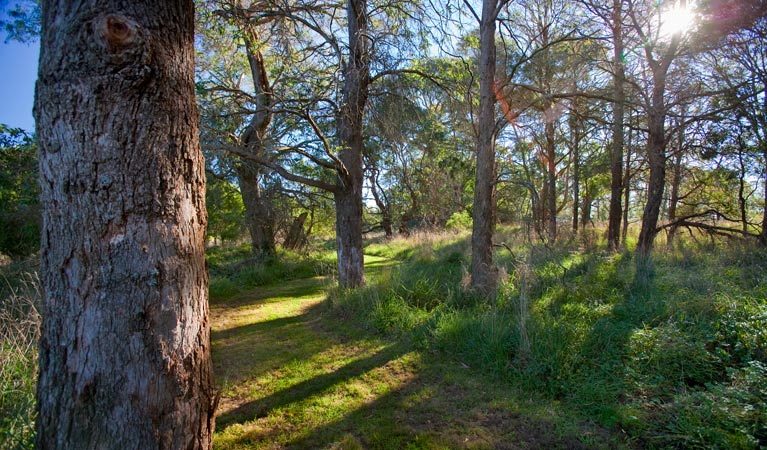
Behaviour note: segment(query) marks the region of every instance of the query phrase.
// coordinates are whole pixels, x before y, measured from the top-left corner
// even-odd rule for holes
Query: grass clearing
[[[332,298],[346,299],[353,293],[331,290],[329,279],[313,278],[266,286],[228,299],[212,299],[214,369],[222,389],[214,447],[218,449],[307,449],[322,448],[345,449],[416,449],[619,448],[627,446],[621,437],[563,411],[559,403],[505,386],[461,361],[425,349],[407,335],[393,340],[375,327],[363,327],[360,318],[334,308],[332,300],[324,301],[329,290]],[[393,253],[366,256],[370,284],[394,286],[398,262],[389,257]],[[428,286],[419,289],[436,294],[441,287]],[[354,294],[365,298],[365,289]],[[387,316],[379,310],[379,318]]]

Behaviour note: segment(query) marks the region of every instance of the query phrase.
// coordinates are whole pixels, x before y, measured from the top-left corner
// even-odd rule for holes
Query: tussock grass
[[[40,299],[40,285],[36,273],[13,271],[11,267],[0,279],[0,357],[0,449],[32,449],[34,439],[35,393],[37,370],[37,344],[39,337],[40,317],[38,311]]]
[[[602,244],[575,238],[558,245],[532,245],[516,230],[501,230],[496,240],[507,244],[496,253],[496,262],[509,274],[493,301],[485,301],[460,288],[469,260],[466,236],[446,235],[419,236],[409,245],[405,239],[372,247],[374,252],[401,259],[402,263],[362,291],[335,293],[328,304],[340,314],[361,319],[367,327],[384,333],[413,339],[423,350],[436,351],[469,367],[482,369],[513,388],[546,396],[609,428],[626,431],[639,446],[654,448],[759,448],[767,446],[767,255],[766,251],[731,242],[685,240],[678,236],[673,250],[660,244],[649,264],[637,264],[633,252],[607,253]],[[637,274],[637,267],[651,270]]]

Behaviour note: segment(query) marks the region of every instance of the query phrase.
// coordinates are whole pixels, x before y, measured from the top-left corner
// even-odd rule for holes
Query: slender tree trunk
[[[274,235],[274,215],[270,200],[263,196],[259,185],[260,167],[253,162],[241,160],[236,169],[239,185],[244,207],[247,226],[250,234],[253,254],[257,259],[267,259],[273,257],[276,252],[276,247]]]
[[[580,145],[582,121],[578,115],[577,106],[577,101],[573,99],[573,112],[571,116],[571,132],[573,135],[572,160],[573,198],[572,226],[573,233],[577,234],[578,230],[579,203],[580,201]]]
[[[739,169],[739,182],[738,199],[741,223],[743,233],[745,236],[748,231],[747,202],[745,194],[746,174],[746,167],[743,158],[743,146],[740,146],[738,154]]]
[[[362,236],[362,197],[363,177],[362,156],[364,148],[363,133],[363,119],[370,81],[367,6],[366,0],[347,0],[347,14],[350,55],[344,69],[343,102],[340,109],[338,119],[339,134],[342,147],[339,156],[346,172],[339,175],[342,181],[334,195],[336,206],[336,232],[339,286],[351,288],[364,286],[365,282]]]
[[[762,223],[762,228],[759,236],[760,242],[762,246],[767,246],[767,167],[765,167],[763,185],[764,185],[763,196],[764,203]],[[763,153],[764,159],[767,163],[767,147],[766,143],[763,143],[764,152]]]
[[[546,182],[547,186],[546,209],[546,225],[547,235],[549,242],[555,242],[557,233],[556,180],[556,153],[555,130],[553,118],[545,124],[545,135],[547,166],[547,177]]]
[[[676,212],[679,200],[679,192],[681,183],[682,169],[682,151],[683,143],[680,141],[677,149],[676,155],[674,156],[672,178],[671,185],[671,189],[667,214],[669,222],[672,223],[676,220]],[[674,240],[676,232],[676,227],[672,226],[668,232],[667,245],[671,248],[674,244]],[[684,132],[680,130],[679,137],[680,140],[684,138]]]
[[[630,186],[631,178],[631,159],[632,151],[631,153],[632,143],[632,133],[629,129],[628,138],[628,145],[626,148],[624,177],[623,188],[623,209],[622,213],[623,219],[621,235],[621,245],[625,248],[626,244],[629,222],[628,224],[630,206],[631,194]]]
[[[624,132],[624,110],[625,96],[624,85],[625,69],[623,61],[623,31],[622,22],[623,18],[622,5],[622,0],[613,0],[613,20],[612,27],[614,52],[613,59],[614,81],[613,104],[613,139],[611,155],[611,193],[608,220],[608,231],[607,235],[608,247],[611,251],[618,251],[620,244],[621,216],[622,218],[621,204],[623,187],[623,176],[622,172],[623,162]]]
[[[495,292],[497,281],[497,271],[493,262],[493,254],[492,239],[495,226],[495,108],[494,79],[496,63],[495,30],[495,17],[496,0],[483,0],[482,15],[480,27],[480,54],[479,58],[480,98],[478,130],[478,140],[475,179],[475,190],[473,210],[472,244],[472,260],[471,287],[487,297]]]
[[[210,449],[215,401],[211,372],[204,236],[206,222],[204,166],[198,140],[198,117],[194,98],[193,41],[194,8],[191,1],[136,1],[130,2],[106,1],[43,1],[41,51],[35,106],[39,152],[43,225],[41,250],[44,308],[39,355],[40,368],[37,399],[36,448],[61,450],[120,449]]]
[[[384,231],[386,239],[391,239],[393,236],[393,227],[391,215],[391,208],[384,199],[378,189],[377,176],[378,172],[377,168],[371,168],[368,178],[370,185],[370,189],[377,207],[381,213],[382,217],[381,225]]]
[[[647,148],[647,155],[650,172],[646,202],[643,212],[642,223],[637,248],[637,252],[642,256],[648,256],[652,249],[654,240],[657,234],[657,226],[662,202],[665,183],[666,158],[665,115],[664,93],[665,89],[665,72],[659,73],[659,69],[654,70],[651,104],[648,109],[648,126],[649,130]]]
[[[590,195],[587,194],[582,197],[581,216],[581,229],[584,230],[588,226],[591,221],[591,217],[592,201],[593,200]]]

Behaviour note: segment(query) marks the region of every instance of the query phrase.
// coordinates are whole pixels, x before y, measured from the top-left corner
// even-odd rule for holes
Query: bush
[[[471,215],[466,211],[461,211],[452,214],[446,223],[446,228],[450,230],[468,230],[472,228],[473,221]]]

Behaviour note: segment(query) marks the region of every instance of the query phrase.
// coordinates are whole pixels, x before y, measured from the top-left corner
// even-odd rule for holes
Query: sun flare
[[[691,4],[687,2],[675,3],[674,6],[661,13],[660,33],[660,37],[665,38],[670,38],[676,35],[685,33],[693,27],[695,20],[695,13]]]

